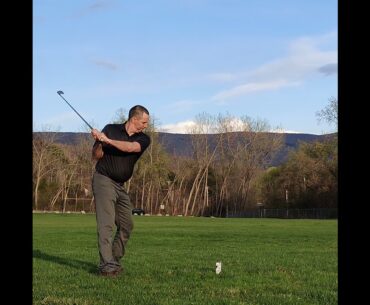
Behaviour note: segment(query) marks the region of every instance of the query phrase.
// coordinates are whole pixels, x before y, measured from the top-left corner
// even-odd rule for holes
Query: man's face
[[[141,117],[139,116],[137,116],[133,117],[133,124],[135,128],[135,132],[138,133],[142,131],[146,128],[148,127],[149,119],[149,115],[148,115],[145,113],[143,113]]]

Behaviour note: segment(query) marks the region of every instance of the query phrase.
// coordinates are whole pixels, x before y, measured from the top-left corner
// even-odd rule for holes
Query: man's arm
[[[130,142],[126,141],[112,140],[108,138],[104,135],[102,138],[102,142],[113,146],[122,151],[127,152],[140,152],[141,150],[141,145],[137,142]]]
[[[124,152],[141,152],[141,146],[138,142],[134,142],[115,140],[110,139],[103,133],[105,132],[99,132],[98,130],[94,129],[91,132],[94,138],[94,139],[106,144],[111,145],[120,150]],[[93,156],[94,154],[94,147],[93,149]],[[99,151],[99,148],[97,148],[97,151]],[[100,158],[103,156],[102,154]],[[100,156],[100,154],[97,155]]]

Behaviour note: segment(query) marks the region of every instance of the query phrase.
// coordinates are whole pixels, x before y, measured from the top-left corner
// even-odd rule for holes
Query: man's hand
[[[109,144],[109,139],[103,132],[99,132],[97,129],[93,129],[92,128],[91,133],[93,137],[96,141],[100,141],[100,142]]]
[[[96,129],[94,128],[95,129],[91,129],[91,133],[94,139],[94,140],[99,141],[100,132]]]

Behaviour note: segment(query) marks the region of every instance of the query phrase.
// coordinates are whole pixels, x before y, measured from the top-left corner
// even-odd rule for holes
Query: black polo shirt
[[[134,134],[130,137],[128,134],[125,127],[126,122],[123,124],[109,124],[104,127],[102,131],[109,139],[122,141],[137,142],[141,145],[141,152],[124,152],[110,145],[103,144],[103,148],[104,154],[102,158],[98,160],[95,168],[97,172],[110,178],[119,183],[123,183],[128,180],[129,180],[132,175],[135,163],[150,144],[150,138],[142,132]]]

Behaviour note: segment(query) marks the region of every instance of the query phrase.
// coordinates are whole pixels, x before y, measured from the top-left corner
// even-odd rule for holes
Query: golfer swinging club
[[[132,207],[128,193],[123,189],[123,183],[130,179],[132,175],[135,163],[140,157],[150,144],[150,138],[142,131],[148,126],[149,118],[149,112],[144,106],[136,105],[130,109],[128,120],[122,124],[109,124],[105,126],[101,132],[94,128],[90,131],[95,141],[92,150],[92,156],[97,161],[92,180],[92,187],[95,201],[96,213],[99,256],[100,254],[99,274],[103,276],[115,276],[123,271],[120,261],[125,253],[125,247],[130,237],[130,234],[133,228],[132,211]]]

